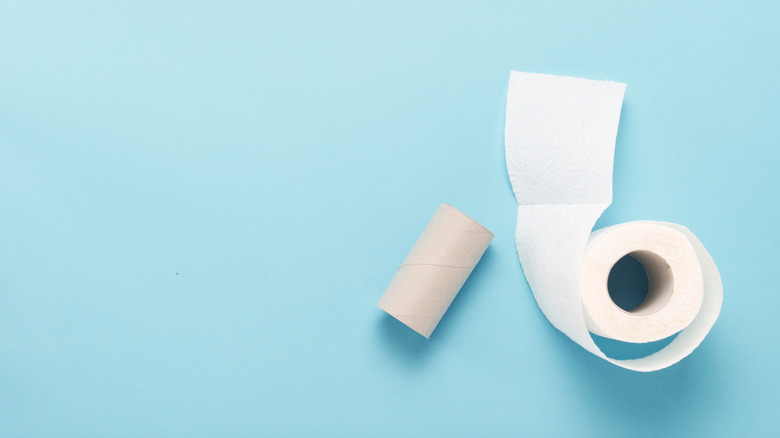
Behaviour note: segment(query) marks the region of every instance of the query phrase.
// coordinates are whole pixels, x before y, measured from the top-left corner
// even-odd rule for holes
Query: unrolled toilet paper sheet
[[[672,365],[693,351],[705,337],[717,318],[722,303],[722,289],[718,270],[704,247],[688,229],[676,224],[648,222],[643,225],[663,228],[685,240],[694,254],[700,271],[702,298],[692,322],[665,348],[647,357],[630,360],[611,360],[597,347],[589,333],[582,301],[582,267],[592,229],[596,221],[611,202],[613,155],[625,84],[539,74],[511,72],[507,98],[505,136],[507,168],[518,206],[516,240],[518,255],[527,280],[542,311],[553,325],[590,352],[622,367],[638,371],[652,371]],[[635,226],[631,223],[612,227]]]

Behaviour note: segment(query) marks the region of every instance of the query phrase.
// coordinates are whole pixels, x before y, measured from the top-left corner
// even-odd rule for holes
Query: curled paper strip
[[[487,248],[493,237],[492,233],[472,219],[448,204],[442,203],[424,230],[377,304],[380,308],[428,339]]]
[[[688,355],[700,344],[718,317],[722,302],[722,284],[717,268],[702,244],[687,228],[676,224],[657,222],[630,222],[591,232],[596,220],[611,203],[613,155],[625,84],[513,71],[510,76],[506,112],[505,141],[508,172],[518,206],[516,245],[525,276],[542,311],[553,325],[590,352],[621,367],[638,371],[651,371],[668,367]],[[606,286],[609,271],[617,260],[627,254],[634,256],[648,272],[649,289],[645,302],[631,312],[621,310],[609,298]],[[671,335],[682,329],[673,341],[658,352],[640,359],[619,360],[608,358],[596,345],[588,331],[627,342],[647,342]]]

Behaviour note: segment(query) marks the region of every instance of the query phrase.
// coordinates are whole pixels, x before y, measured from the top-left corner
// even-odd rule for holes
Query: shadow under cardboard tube
[[[378,320],[377,329],[385,344],[393,356],[398,358],[399,361],[412,365],[421,363],[425,358],[429,349],[427,344],[429,340],[425,338],[395,318],[380,309],[381,314]]]

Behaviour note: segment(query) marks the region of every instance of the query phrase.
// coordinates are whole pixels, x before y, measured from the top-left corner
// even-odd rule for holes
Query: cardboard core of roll
[[[486,250],[494,235],[483,226],[450,205],[442,203],[437,210],[379,300],[378,307],[426,338],[430,336],[459,291]]]
[[[632,257],[640,263],[644,269],[648,280],[648,290],[645,298],[636,308],[624,312],[637,315],[647,315],[655,313],[666,306],[669,302],[674,291],[674,276],[667,262],[659,255],[651,251],[638,250],[627,254]]]

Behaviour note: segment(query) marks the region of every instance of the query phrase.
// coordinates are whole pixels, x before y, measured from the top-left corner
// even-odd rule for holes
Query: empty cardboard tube
[[[437,210],[378,302],[377,306],[426,338],[430,336],[470,274],[481,258],[494,236],[491,232],[475,221],[450,205],[442,203]]]

